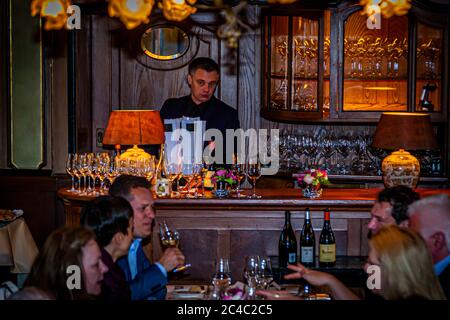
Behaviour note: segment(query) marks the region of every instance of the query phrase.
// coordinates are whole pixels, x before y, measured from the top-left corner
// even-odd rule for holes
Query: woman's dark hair
[[[81,224],[90,229],[93,230],[96,235],[98,244],[103,247],[107,246],[112,240],[115,234],[119,232],[126,235],[130,219],[133,215],[133,210],[128,201],[120,197],[103,196],[92,200],[84,207],[80,220]]]
[[[42,249],[36,258],[33,264],[29,275],[23,286],[34,286],[48,293],[58,300],[67,300],[84,299],[89,297],[85,289],[84,283],[83,254],[82,250],[91,240],[95,240],[95,235],[92,231],[82,227],[63,227],[52,232],[46,240]],[[69,289],[67,285],[67,280],[70,275],[67,271],[68,267],[74,265],[78,266],[83,270],[81,274],[81,289]]]

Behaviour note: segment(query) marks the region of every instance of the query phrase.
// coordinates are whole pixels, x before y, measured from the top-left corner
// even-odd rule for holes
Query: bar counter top
[[[207,192],[207,198],[194,199],[180,198],[161,198],[157,199],[155,204],[156,208],[165,209],[173,209],[182,207],[201,210],[204,209],[240,209],[245,210],[250,208],[254,209],[263,210],[292,209],[303,207],[321,208],[330,207],[343,209],[347,208],[352,209],[367,209],[371,208],[378,194],[383,189],[375,188],[364,189],[332,188],[324,188],[322,196],[317,199],[308,199],[303,197],[300,189],[287,188],[285,189],[257,189],[257,194],[263,196],[259,199],[237,198],[230,197],[226,198],[213,198]],[[423,197],[442,193],[450,195],[450,189],[419,189],[415,189]],[[251,190],[244,190],[243,194],[247,195],[251,194]]]

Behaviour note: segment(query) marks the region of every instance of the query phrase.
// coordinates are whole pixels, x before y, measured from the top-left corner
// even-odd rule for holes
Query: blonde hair
[[[382,227],[369,241],[370,248],[374,250],[381,266],[381,293],[384,298],[389,300],[396,299],[421,298],[436,300],[445,300],[445,296],[433,268],[432,259],[425,242],[421,236],[412,230],[394,225]]]

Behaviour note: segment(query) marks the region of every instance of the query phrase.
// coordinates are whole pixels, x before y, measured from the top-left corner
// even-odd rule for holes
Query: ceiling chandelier
[[[389,18],[395,15],[399,16],[407,14],[411,6],[411,0],[360,0],[360,5],[364,6],[364,11],[368,16],[372,16],[373,14],[378,12],[373,8],[377,6],[379,7],[379,11],[383,16],[385,18]]]
[[[251,30],[249,26],[240,19],[240,13],[247,5],[248,1],[240,1],[234,8],[231,4],[227,4],[222,0],[213,0],[211,5],[196,4],[197,0],[106,0],[108,3],[108,15],[121,21],[127,29],[133,29],[140,25],[149,23],[151,13],[156,4],[163,14],[166,19],[172,21],[181,21],[193,14],[197,12],[197,8],[211,10],[209,9],[219,10],[221,15],[224,19],[224,23],[217,28],[217,36],[222,39],[226,40],[228,46],[233,49],[237,48],[240,37],[244,29]],[[67,27],[67,22],[72,13],[68,10],[71,5],[72,0],[32,0],[31,7],[31,15],[34,16],[38,15],[45,20],[44,30],[55,30]],[[268,3],[289,4],[296,2],[298,0],[268,0]]]
[[[60,29],[67,25],[66,24],[68,16],[67,11],[68,8],[71,4],[70,0],[33,0],[31,4],[31,15],[35,16],[38,14],[45,19],[44,29],[49,30]]]
[[[108,0],[108,13],[110,17],[116,17],[120,19],[127,29],[132,29],[143,23],[149,23],[149,18],[152,10],[156,2],[158,2],[158,6],[167,20],[176,21],[181,21],[197,11],[197,8],[193,6],[197,0],[118,0]],[[71,0],[33,0],[31,4],[31,16],[39,15],[46,20],[44,27],[45,30],[53,30],[65,28],[68,17],[67,9],[71,4]]]

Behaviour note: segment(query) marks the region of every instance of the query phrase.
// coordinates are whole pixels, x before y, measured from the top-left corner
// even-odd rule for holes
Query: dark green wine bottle
[[[315,259],[315,237],[313,228],[311,223],[310,212],[309,208],[306,208],[305,213],[305,221],[301,232],[300,241],[300,261],[303,265],[308,266],[313,266]]]
[[[297,261],[297,243],[293,229],[291,225],[290,216],[291,215],[290,211],[285,211],[285,223],[282,231],[280,235],[279,244],[279,266],[285,268],[289,264],[295,264]]]
[[[330,221],[330,212],[328,208],[324,212],[324,221],[323,228],[320,235],[319,246],[319,267],[331,267],[335,265],[336,261],[336,244]]]

